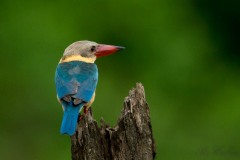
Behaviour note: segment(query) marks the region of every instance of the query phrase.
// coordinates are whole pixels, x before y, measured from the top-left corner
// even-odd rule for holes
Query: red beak
[[[125,47],[118,46],[108,45],[102,44],[98,44],[100,45],[96,48],[96,52],[95,54],[97,58],[102,56],[106,56],[114,53],[123,49],[125,49]]]

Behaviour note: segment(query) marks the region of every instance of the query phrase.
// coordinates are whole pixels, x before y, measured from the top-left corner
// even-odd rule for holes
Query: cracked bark
[[[126,97],[124,101],[124,106],[119,119],[115,127],[111,127],[106,124],[102,118],[101,123],[99,127],[97,123],[93,118],[89,112],[85,115],[84,115],[82,120],[78,123],[78,127],[76,132],[71,138],[71,144],[72,160],[150,160],[154,159],[156,154],[155,149],[155,145],[152,132],[151,122],[149,114],[149,108],[145,98],[145,94],[143,85],[141,83],[137,83],[135,88],[129,91],[129,96]]]

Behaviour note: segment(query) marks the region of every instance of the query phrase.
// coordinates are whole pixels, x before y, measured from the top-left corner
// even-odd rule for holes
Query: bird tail
[[[63,103],[64,109],[64,113],[61,126],[60,133],[63,134],[67,134],[71,136],[75,133],[77,125],[78,119],[78,115],[80,110],[83,106],[83,104],[80,104],[76,106],[74,106],[72,102],[68,103]]]

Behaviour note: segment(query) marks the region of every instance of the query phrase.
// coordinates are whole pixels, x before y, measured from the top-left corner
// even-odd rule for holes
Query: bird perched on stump
[[[57,93],[57,97],[62,106],[64,112],[60,131],[62,135],[63,134],[73,135],[76,130],[78,119],[78,115],[82,108],[84,108],[84,113],[87,113],[88,109],[92,104],[95,98],[95,90],[97,85],[98,79],[98,69],[96,64],[94,64],[95,60],[99,57],[109,55],[122,49],[125,47],[115,46],[111,45],[99,44],[95,42],[87,41],[77,41],[68,46],[65,50],[62,58],[61,58],[56,70],[55,76],[55,80]]]

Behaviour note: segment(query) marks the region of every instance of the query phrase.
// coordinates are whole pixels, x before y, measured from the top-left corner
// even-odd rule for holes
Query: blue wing
[[[67,62],[58,64],[55,77],[55,80],[57,92],[59,99],[60,99],[67,95],[71,95],[73,98],[77,98],[82,100],[86,102],[90,101],[94,93],[97,84],[98,78],[98,70],[96,64],[91,63],[87,63],[79,61],[70,61],[72,62]]]
[[[55,78],[56,88],[59,100],[66,96],[70,95],[73,98],[77,98],[83,101],[84,102],[77,105],[74,105],[72,100],[69,102],[62,101],[62,104],[64,108],[64,113],[60,131],[63,134],[73,135],[75,132],[77,124],[78,114],[81,109],[85,103],[90,101],[95,91],[98,79],[98,72],[96,64],[82,62],[78,61],[70,61],[72,62],[67,62],[58,64],[56,71]]]

